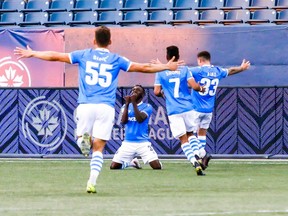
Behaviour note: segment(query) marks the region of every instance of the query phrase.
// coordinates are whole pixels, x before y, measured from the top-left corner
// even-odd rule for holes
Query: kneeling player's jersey
[[[195,107],[195,110],[199,112],[208,113],[213,112],[214,105],[216,96],[216,91],[220,80],[228,76],[228,70],[223,68],[217,67],[215,67],[211,65],[204,65],[206,66],[197,67],[193,67],[189,68],[189,69],[193,75],[194,78],[197,83],[200,83],[200,85],[204,85],[206,89],[206,91],[202,93],[193,90],[192,93],[192,100]]]
[[[138,108],[140,112],[142,112],[146,113],[147,117],[143,122],[139,123],[136,119],[134,111],[133,106],[132,104],[129,104],[128,111],[128,121],[125,125],[125,136],[124,140],[126,141],[137,142],[145,142],[149,140],[149,127],[148,122],[149,124],[149,119],[152,113],[152,108],[150,104],[144,103],[142,102],[138,104]],[[123,110],[125,104],[122,109]]]

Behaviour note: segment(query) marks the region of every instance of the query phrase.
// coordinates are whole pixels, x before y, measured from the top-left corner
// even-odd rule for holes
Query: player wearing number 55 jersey
[[[211,121],[216,95],[216,91],[220,80],[230,75],[236,74],[249,68],[250,66],[250,61],[243,60],[242,64],[238,67],[233,67],[226,69],[219,67],[212,66],[210,62],[211,58],[210,53],[206,51],[198,52],[197,59],[198,67],[193,67],[189,68],[196,82],[199,82],[200,84],[205,86],[205,92],[200,92],[192,91],[192,101],[195,107],[193,114],[193,118],[196,123],[194,130],[198,135],[198,140],[194,135],[195,142],[199,142],[199,155],[202,160],[202,168],[205,170],[211,157],[208,153],[207,155],[205,150],[206,140],[206,133]]]
[[[40,59],[50,61],[57,61],[79,65],[79,94],[77,112],[77,142],[82,151],[85,155],[89,154],[90,148],[90,144],[92,144],[92,157],[90,165],[90,176],[85,190],[89,193],[96,193],[96,181],[102,168],[103,160],[103,156],[102,152],[106,144],[106,141],[109,140],[113,125],[115,112],[114,110],[116,89],[120,70],[131,72],[153,73],[165,70],[175,70],[180,62],[173,62],[173,60],[165,64],[136,63],[118,55],[109,52],[108,48],[111,43],[111,36],[110,29],[104,26],[101,26],[96,28],[94,43],[95,49],[88,49],[76,51],[69,53],[62,53],[51,51],[34,51],[28,46],[24,49],[18,47],[14,50],[14,54],[19,56],[17,59],[34,57]]]

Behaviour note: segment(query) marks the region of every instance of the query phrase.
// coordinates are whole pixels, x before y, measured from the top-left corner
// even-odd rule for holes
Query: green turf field
[[[256,161],[250,161],[212,160],[205,177],[196,175],[191,165],[184,160],[162,160],[165,170],[151,170],[149,166],[145,166],[142,170],[131,169],[114,171],[109,170],[110,159],[105,161],[102,172],[98,179],[97,194],[86,194],[85,189],[89,173],[89,160],[19,160],[1,159],[0,164],[0,216],[7,216],[79,216],[90,215],[109,216],[120,215],[127,216],[131,215],[160,216],[219,215],[288,215],[288,161],[274,161],[270,160]]]

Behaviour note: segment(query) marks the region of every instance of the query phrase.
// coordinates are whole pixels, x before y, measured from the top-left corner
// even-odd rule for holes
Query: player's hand
[[[29,58],[32,57],[33,51],[29,46],[30,45],[27,45],[27,49],[23,49],[19,47],[16,47],[14,50],[14,55],[18,56],[17,59],[25,58]]]
[[[130,97],[130,99],[132,103],[136,102],[137,98],[137,94],[132,94]]]
[[[173,56],[169,61],[167,64],[169,68],[169,70],[175,71],[176,69],[177,71],[178,66],[183,65],[186,63],[182,60],[180,60],[176,62],[174,62],[175,56]]]
[[[206,90],[206,86],[205,85],[201,86],[200,84],[200,91],[198,92],[204,93]]]
[[[124,97],[126,105],[127,104],[128,105],[131,101],[131,99],[129,95],[128,95]]]
[[[241,70],[247,70],[250,66],[250,61],[246,61],[244,58],[240,67],[243,69]]]
[[[160,60],[158,58],[156,59],[151,60],[151,63],[154,64],[162,64]]]

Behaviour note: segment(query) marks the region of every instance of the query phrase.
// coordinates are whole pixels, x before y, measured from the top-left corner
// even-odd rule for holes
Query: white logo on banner
[[[27,67],[21,60],[15,61],[11,60],[11,57],[5,57],[1,59],[0,60],[0,87],[12,87],[31,86],[31,80],[30,73]]]
[[[40,96],[31,101],[27,106],[24,111],[22,119],[22,130],[25,137],[26,138],[33,143],[41,147],[46,147],[51,150],[55,149],[60,146],[65,138],[67,131],[67,118],[64,110],[59,103],[54,100],[51,102],[45,100],[45,96]],[[53,133],[54,135],[56,129],[63,131],[61,137],[58,136],[53,138]],[[62,116],[61,123],[59,125],[60,120],[58,116]]]

